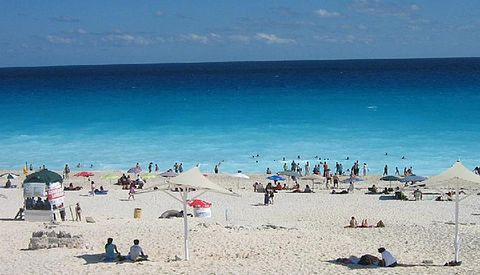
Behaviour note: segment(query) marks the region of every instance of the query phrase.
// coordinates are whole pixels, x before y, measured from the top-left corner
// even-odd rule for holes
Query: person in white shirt
[[[139,245],[139,240],[137,239],[134,240],[134,245],[130,247],[130,250],[128,255],[128,259],[135,261],[140,259],[141,260],[146,260],[148,257],[149,256],[144,254],[142,249]]]
[[[382,259],[380,262],[380,266],[385,267],[393,267],[397,266],[397,262],[396,258],[392,256],[393,255],[384,248],[382,247],[378,249],[378,252],[381,253],[382,257]]]

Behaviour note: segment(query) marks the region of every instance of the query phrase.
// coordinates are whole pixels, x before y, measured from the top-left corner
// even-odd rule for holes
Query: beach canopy
[[[127,173],[139,174],[142,170],[141,167],[137,166],[135,167],[133,167],[128,170]]]
[[[94,176],[94,173],[88,172],[84,172],[86,171],[82,172],[81,172],[74,174],[74,176],[79,177],[89,177]]]
[[[275,175],[267,177],[267,179],[275,181],[281,181],[285,180],[285,178],[277,175]]]
[[[380,180],[385,181],[399,181],[402,179],[394,176],[389,175],[387,176],[383,176],[385,177],[380,178]]]
[[[465,198],[460,199],[459,192],[460,194],[460,188],[471,189],[476,189],[480,188],[480,176],[475,174],[470,170],[463,165],[459,160],[453,164],[453,166],[446,170],[442,173],[436,176],[429,177],[423,184],[430,188],[446,188],[455,189],[455,236],[454,241],[455,255],[454,264],[460,264],[459,257],[460,248],[459,231],[459,202]]]
[[[182,173],[175,177],[174,177],[168,181],[169,185],[184,189],[188,189],[189,188],[199,190],[204,190],[218,193],[232,195],[236,194],[212,182],[203,175],[198,167],[194,167],[194,168]]]
[[[410,175],[412,176],[407,176],[399,180],[402,182],[419,182],[424,181],[428,178],[426,177],[425,177],[414,175]]]
[[[111,180],[118,179],[119,177],[119,176],[112,174],[106,174],[108,175],[104,175],[102,178],[107,180]]]
[[[437,176],[433,176],[429,178],[422,184],[426,184],[427,187],[438,188],[453,188],[476,189],[480,188],[480,176],[475,174],[470,170],[463,165],[460,161],[456,161],[454,165]]]
[[[238,195],[212,182],[203,175],[198,167],[193,167],[191,169],[172,178],[165,183],[159,186],[159,190],[166,192],[170,196],[183,204],[184,232],[184,244],[185,260],[189,260],[188,243],[188,221],[187,208],[188,202],[207,192],[213,192],[226,195],[238,196]],[[166,191],[166,188],[170,188],[172,186],[178,188],[180,195],[180,199],[176,197],[170,193]],[[196,191],[201,191],[200,194],[191,199],[188,198],[188,193],[195,190]]]
[[[46,183],[44,184],[49,185],[52,183],[58,182],[62,183],[64,181],[63,180],[62,176],[55,172],[45,169],[38,172],[36,172],[27,176],[23,183]]]
[[[307,175],[300,178],[300,179],[305,180],[313,180],[311,181],[319,180],[317,181],[321,180],[324,180],[324,177],[320,175],[314,174],[310,174],[312,175]]]
[[[300,175],[301,174],[295,171],[281,171],[276,173],[279,175],[283,175],[288,176],[299,177]]]
[[[346,183],[355,182],[363,181],[365,180],[359,177],[349,177],[351,178],[347,178],[341,181],[342,183]]]
[[[145,179],[152,179],[157,177],[157,175],[152,173],[146,173],[140,176],[142,177],[140,178]]]
[[[233,174],[232,173],[232,177],[247,179],[251,178],[247,175],[240,172],[237,173]]]
[[[20,176],[18,174],[10,173],[3,173],[5,174],[1,174],[0,177],[6,177],[8,179],[14,179]]]
[[[163,177],[174,177],[178,176],[178,174],[172,171],[168,171],[158,174]]]

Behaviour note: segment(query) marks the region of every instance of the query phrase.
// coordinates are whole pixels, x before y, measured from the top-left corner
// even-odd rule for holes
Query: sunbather
[[[345,226],[345,228],[356,228],[358,225],[358,223],[356,219],[354,219],[356,218],[352,216],[350,222],[349,221],[349,225]]]

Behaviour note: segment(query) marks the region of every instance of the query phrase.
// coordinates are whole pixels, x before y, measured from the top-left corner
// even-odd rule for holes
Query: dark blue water
[[[201,162],[203,170],[211,170],[214,165],[224,159],[221,168],[228,171],[243,170],[247,172],[263,171],[268,167],[279,171],[282,158],[291,159],[300,155],[303,161],[319,162],[314,157],[328,158],[330,162],[341,161],[348,167],[356,159],[367,162],[374,172],[379,172],[386,163],[393,167],[413,166],[419,174],[433,174],[447,167],[458,157],[470,166],[479,165],[480,115],[480,58],[462,59],[371,60],[333,61],[257,62],[50,67],[36,68],[0,68],[0,138],[3,154],[0,160],[0,168],[18,168],[26,161],[59,169],[66,163],[93,163],[97,169],[126,169],[138,161],[144,164],[154,160],[165,170],[178,160],[187,167]],[[252,154],[260,154],[259,158],[251,159]]]

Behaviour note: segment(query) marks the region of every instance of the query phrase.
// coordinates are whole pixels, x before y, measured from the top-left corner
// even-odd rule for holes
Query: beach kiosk
[[[45,169],[27,176],[23,183],[24,195],[24,215],[26,221],[33,221],[46,222],[51,221],[55,218],[64,220],[65,214],[64,192],[62,176],[54,172]]]

